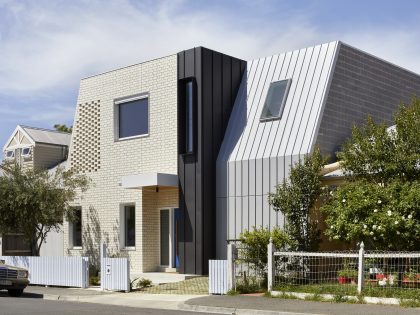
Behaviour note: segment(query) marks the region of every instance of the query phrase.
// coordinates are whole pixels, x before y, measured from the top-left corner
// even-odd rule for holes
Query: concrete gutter
[[[288,312],[276,311],[261,310],[253,309],[239,309],[235,308],[217,307],[211,306],[193,305],[185,304],[179,304],[179,310],[185,311],[196,312],[208,313],[219,314],[242,315],[323,315],[325,314],[305,313]]]

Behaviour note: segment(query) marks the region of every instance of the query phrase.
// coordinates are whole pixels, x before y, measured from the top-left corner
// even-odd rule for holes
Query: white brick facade
[[[85,154],[92,157],[93,168],[88,168],[86,174],[92,179],[92,186],[75,204],[82,206],[83,250],[69,249],[69,224],[65,223],[65,252],[70,255],[87,254],[92,246],[97,251],[101,240],[107,242],[111,253],[130,257],[131,272],[157,271],[159,263],[159,207],[178,207],[178,192],[177,188],[167,189],[161,188],[158,193],[150,187],[141,189],[123,189],[120,185],[123,176],[155,172],[177,174],[177,55],[166,57],[127,67],[81,80],[78,102],[74,123],[74,131],[70,153],[70,165],[77,167],[79,158]],[[114,100],[144,93],[149,95],[149,135],[133,139],[120,141],[115,141],[115,109]],[[85,107],[95,103],[95,112],[99,103],[100,118],[99,152],[82,152],[90,149],[74,143],[79,128],[91,128],[86,120],[93,115],[80,115],[81,109]],[[136,204],[136,250],[120,250],[120,212],[121,204]],[[89,160],[83,159],[82,171],[89,164]],[[90,133],[83,130],[84,137]],[[99,141],[97,135],[94,141]],[[96,166],[99,160],[101,165]]]

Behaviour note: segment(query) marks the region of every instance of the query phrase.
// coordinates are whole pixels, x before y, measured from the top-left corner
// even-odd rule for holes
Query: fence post
[[[267,246],[267,256],[268,254],[267,261],[267,270],[268,268],[267,277],[267,283],[268,291],[271,292],[273,288],[274,265],[274,263],[273,254],[275,250],[272,238],[270,237],[269,243]]]
[[[234,271],[235,266],[234,259],[235,261],[235,256],[236,248],[234,244],[230,243],[229,243],[227,249],[228,247],[227,260],[228,269],[227,272],[227,280],[228,290],[234,290],[235,288],[235,269]]]
[[[101,270],[100,277],[101,289],[104,290],[105,290],[105,286],[104,282],[105,276],[105,265],[104,260],[107,256],[107,247],[105,243],[101,243],[100,248],[100,272]]]
[[[361,294],[363,289],[364,283],[364,244],[365,243],[361,242],[359,251],[358,264],[358,285],[357,290],[359,294]]]

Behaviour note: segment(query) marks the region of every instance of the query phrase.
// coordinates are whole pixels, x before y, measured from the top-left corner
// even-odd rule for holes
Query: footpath
[[[138,292],[122,293],[103,291],[97,288],[82,289],[30,286],[26,289],[22,298],[41,298],[49,300],[60,300],[89,303],[124,306],[128,307],[173,310],[182,310],[186,313],[193,312],[246,315],[345,315],[352,315],[356,314],[369,315],[420,315],[420,308],[403,308],[399,306],[319,302],[274,298],[267,298],[260,296],[213,296],[169,294],[154,294]],[[2,291],[0,297],[7,294]]]

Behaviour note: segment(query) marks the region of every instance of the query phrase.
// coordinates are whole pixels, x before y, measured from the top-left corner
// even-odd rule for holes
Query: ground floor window
[[[70,239],[71,247],[75,248],[76,247],[82,247],[82,208],[77,206],[74,210],[74,218],[72,222],[70,224]]]
[[[127,247],[135,247],[135,206],[133,205],[125,205],[124,208],[124,246]]]

